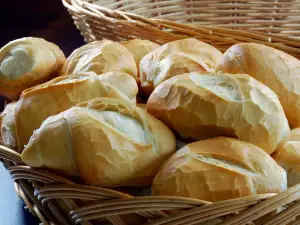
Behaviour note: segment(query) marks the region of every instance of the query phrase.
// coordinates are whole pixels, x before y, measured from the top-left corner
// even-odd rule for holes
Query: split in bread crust
[[[258,147],[247,142],[225,137],[218,137],[195,142],[187,145],[177,152],[165,162],[160,171],[156,176],[153,182],[152,187],[154,195],[173,196],[177,196],[195,198],[214,202],[229,199],[258,194],[278,193],[287,189],[287,183],[286,172],[266,153]]]
[[[46,41],[40,38],[27,37],[12,41],[0,49],[0,94],[11,100],[17,100],[20,94],[23,90],[47,81],[54,77],[59,75],[59,72],[66,59],[62,51],[54,44]]]

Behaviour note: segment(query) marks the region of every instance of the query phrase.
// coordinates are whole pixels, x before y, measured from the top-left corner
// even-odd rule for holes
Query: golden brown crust
[[[58,149],[67,157],[64,161],[69,162],[75,160],[78,171],[82,179],[88,184],[106,187],[129,186],[143,186],[151,184],[152,180],[158,171],[161,164],[171,155],[175,152],[175,138],[171,131],[161,122],[133,104],[111,98],[97,98],[89,101],[80,103],[73,107],[57,115],[48,118],[32,137],[22,154],[22,158],[24,162],[31,166],[51,168],[71,175],[75,173],[65,166],[57,150]],[[62,119],[69,124],[64,129],[60,126],[59,132],[53,132]],[[64,140],[69,140],[65,136],[71,137],[71,147],[67,149]],[[52,131],[53,133],[52,137],[46,134]],[[56,141],[52,143],[53,137]],[[47,160],[42,158],[47,156]]]
[[[73,176],[78,174],[72,150],[72,144],[71,135],[68,123],[66,119],[60,114],[45,120],[39,129],[35,130],[21,156],[23,161],[24,162],[32,167],[39,168],[47,168],[63,174]],[[57,161],[53,159],[58,158]]]
[[[174,77],[164,82],[157,87],[148,99],[147,106],[148,112],[164,122],[172,129],[176,131],[183,138],[192,138],[195,140],[200,140],[212,137],[223,136],[235,137],[242,140],[248,141],[259,146],[270,154],[275,150],[277,146],[285,137],[289,132],[288,124],[281,105],[275,93],[264,85],[247,75],[240,74],[238,75],[207,73],[200,74],[193,71],[193,73],[185,74]]]
[[[258,147],[252,144],[232,138],[219,137],[200,141],[189,144],[174,154],[163,166],[155,178],[152,185],[152,190],[155,195],[166,195],[196,198],[209,201],[217,201],[257,194],[274,193],[278,193],[285,190],[287,186],[286,182],[286,173],[271,157]]]
[[[136,97],[138,93],[138,88],[136,80],[131,76],[129,74],[118,71],[115,71],[106,73],[100,75],[99,78],[102,82],[110,84],[115,87],[120,91],[130,98],[131,100],[135,101]]]
[[[233,46],[225,52],[218,66],[217,70],[229,73],[245,73],[250,75],[254,78],[263,83],[273,90],[278,96],[290,124],[292,128],[299,127],[300,123],[300,81],[298,78],[300,71],[300,61],[294,57],[288,54],[273,48],[259,44],[249,43],[241,43]]]
[[[18,147],[20,152],[27,143],[34,130],[37,129],[46,118],[61,112],[81,102],[98,97],[112,97],[121,98],[125,100],[130,101],[126,96],[110,84],[100,81],[99,77],[93,73],[84,73],[80,74],[76,74],[63,76],[54,79],[48,82],[32,88],[23,92],[20,99],[17,104],[16,109],[16,130],[18,141]]]
[[[11,100],[16,100],[24,89],[28,88],[47,81],[58,75],[61,68],[66,60],[64,54],[55,44],[48,42],[43,39],[39,38],[26,37],[12,41],[0,49],[0,64],[2,69],[0,69],[0,93]],[[11,61],[9,66],[8,59]],[[25,68],[21,67],[27,65]]]
[[[300,128],[296,128],[298,129],[293,129],[286,139],[279,148],[272,156],[279,165],[283,167],[286,171],[288,175],[288,186],[290,187],[298,183],[300,183]]]
[[[132,54],[135,60],[137,67],[138,71],[139,69],[139,65],[142,58],[146,55],[161,46],[157,44],[148,40],[132,39],[134,40],[124,41],[120,42],[120,44],[127,48]]]
[[[217,64],[221,58],[222,54],[219,50],[210,45],[193,38],[186,38],[188,39],[179,40],[168,43],[160,47],[146,55],[140,62],[140,71],[141,87],[148,95],[162,82],[167,79],[177,75],[194,71],[211,72],[215,70]]]
[[[92,71],[99,75],[109,72],[114,71],[118,71],[126,73],[132,76],[136,79],[137,77],[137,69],[135,61],[133,55],[125,47],[118,43],[112,41],[106,40],[101,41],[96,41],[85,45],[75,50],[68,58],[61,71],[61,74],[64,75],[75,73],[86,72]]]
[[[17,141],[15,123],[15,114],[16,102],[11,102],[5,106],[4,110],[1,114],[0,117],[0,122],[1,130],[0,128],[1,138],[2,144],[13,149],[17,149]]]

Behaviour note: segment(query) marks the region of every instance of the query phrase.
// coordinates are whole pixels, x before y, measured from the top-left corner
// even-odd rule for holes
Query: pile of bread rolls
[[[152,187],[152,195],[180,196],[195,198],[212,202],[257,194],[278,193],[300,182],[300,61],[284,52],[259,44],[243,43],[234,45],[223,54],[212,46],[193,38],[174,41],[161,46],[147,40],[131,40],[118,43],[107,40],[92,42],[77,49],[66,59],[62,51],[54,44],[39,38],[22,38],[9,43],[0,49],[0,93],[9,101],[1,115],[1,143],[21,153],[22,159],[27,165],[37,168],[45,168],[65,176],[78,176],[87,184],[108,188],[123,187]]]

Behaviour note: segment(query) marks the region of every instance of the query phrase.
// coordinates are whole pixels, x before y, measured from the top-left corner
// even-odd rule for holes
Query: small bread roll
[[[84,73],[80,74],[76,74],[58,77],[46,83],[33,87],[22,92],[20,99],[17,103],[15,115],[16,130],[18,141],[18,149],[20,153],[24,147],[28,142],[30,137],[35,129],[39,128],[43,121],[48,117],[63,111],[83,101],[89,100],[98,97],[112,97],[126,99],[130,101],[124,94],[108,83],[102,82],[96,74],[92,73]],[[133,89],[137,88],[135,83],[124,83],[125,86],[134,84]]]
[[[210,72],[214,71],[217,64],[222,57],[222,53],[211,45],[205,43],[193,38],[189,38],[187,39],[179,40],[175,41],[165,44],[153,51],[148,54],[141,60],[140,65],[140,72],[141,87],[145,93],[149,94],[162,82],[167,79],[180,74],[191,72],[195,71]]]
[[[86,183],[103,187],[134,186],[143,186],[150,185],[161,164],[175,152],[175,138],[171,131],[161,122],[133,104],[125,102],[121,100],[105,98],[99,98],[78,104],[77,106],[45,120],[40,128],[36,130],[22,154],[22,160],[31,167],[46,167],[71,175],[75,175],[78,170],[81,177]]]
[[[161,46],[157,44],[148,40],[133,39],[133,40],[126,41],[120,42],[120,44],[127,48],[132,54],[135,60],[137,67],[138,71],[139,69],[139,65],[142,58],[146,55]]]
[[[288,183],[288,187],[291,187],[299,183],[300,183],[300,128],[299,128],[292,130],[290,134],[288,136],[286,141],[280,147],[272,156],[278,164],[284,168],[286,170],[287,174]]]
[[[66,175],[73,176],[78,175],[78,171],[76,165],[73,153],[72,144],[72,137],[69,129],[68,121],[62,116],[69,113],[60,113],[60,114],[48,117],[42,124],[41,127],[35,130],[28,143],[25,147],[21,155],[23,162],[30,166],[35,168],[39,168],[44,167]],[[71,113],[70,117],[73,115]]]
[[[178,132],[181,137],[186,139],[191,138],[198,140],[219,136],[225,136],[234,137],[257,145],[270,154],[274,151],[280,142],[286,137],[290,130],[282,107],[275,93],[266,86],[247,75],[243,74],[229,75],[231,74],[215,74],[209,73],[201,74],[194,72],[174,77],[164,82],[157,87],[148,99],[147,106],[148,112],[164,122],[172,129]]]
[[[162,167],[160,171],[155,178],[152,185],[152,190],[154,195],[189,197],[213,202],[252,195],[272,193],[278,193],[287,189],[287,182],[286,173],[270,156],[257,146],[246,142],[235,139],[223,137],[219,137],[191,143],[187,145],[175,153]]]
[[[10,42],[0,49],[0,94],[11,100],[17,100],[21,92],[25,89],[49,80],[59,74],[59,72],[65,61],[65,56],[58,46],[52,43],[43,40],[45,39],[28,37],[15,40]]]
[[[125,73],[117,71],[112,71],[114,72],[109,72],[101,75],[99,78],[102,82],[110,84],[115,87],[120,91],[130,98],[132,101],[136,101],[136,99],[138,92],[138,87],[135,79],[131,76]]]
[[[1,139],[4,145],[13,149],[16,149],[17,145],[17,141],[15,123],[15,114],[16,102],[11,102],[5,106],[4,111],[2,112],[0,116],[1,132]]]
[[[92,71],[99,75],[109,72],[114,71],[118,71],[126,73],[132,76],[136,79],[137,77],[137,69],[135,61],[133,55],[125,47],[118,43],[108,40],[104,40],[100,41],[96,41],[85,45],[75,50],[68,58],[61,71],[62,75]]]
[[[285,112],[287,118],[291,127],[294,128],[300,127],[300,81],[299,77],[300,71],[300,60],[288,54],[273,48],[264,45],[251,43],[241,43],[233,46],[225,52],[218,66],[217,70],[229,73],[244,73],[248,74],[259,81],[263,83],[271,89],[277,94]]]

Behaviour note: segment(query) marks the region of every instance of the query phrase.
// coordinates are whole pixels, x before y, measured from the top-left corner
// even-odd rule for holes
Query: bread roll
[[[35,130],[28,143],[25,147],[21,155],[23,162],[32,167],[39,168],[43,167],[54,170],[64,175],[68,175],[73,176],[78,175],[78,172],[75,161],[72,146],[72,137],[67,119],[64,117],[72,116],[69,111],[68,112],[48,117],[42,124],[41,127]],[[65,115],[69,113],[71,115]]]
[[[126,41],[120,42],[120,44],[127,48],[132,54],[135,60],[137,67],[138,71],[139,69],[139,65],[142,58],[146,55],[161,46],[157,44],[148,40],[133,39],[133,40]]]
[[[88,184],[106,187],[131,186],[141,186],[150,185],[160,166],[163,162],[175,152],[175,138],[171,131],[161,122],[134,105],[116,99],[102,98],[98,98],[87,102],[83,102],[72,108],[57,115],[48,118],[34,134],[22,154],[22,160],[31,167],[44,167],[51,168],[72,175],[76,174],[77,169],[81,177]]]
[[[17,104],[15,116],[16,130],[18,141],[18,150],[21,152],[23,148],[27,143],[34,130],[40,127],[41,123],[48,117],[63,111],[83,101],[89,100],[98,97],[110,97],[123,98],[129,100],[124,94],[120,92],[114,87],[108,83],[103,83],[95,73],[83,73],[81,74],[76,74],[58,77],[46,83],[33,87],[22,92],[20,99]]]
[[[162,82],[167,79],[177,75],[194,71],[206,71],[210,72],[214,71],[217,64],[221,58],[222,54],[219,50],[210,45],[193,38],[189,38],[187,39],[179,40],[175,41],[165,44],[153,51],[148,54],[141,60],[140,65],[140,71],[141,87],[146,93],[150,94],[153,90],[156,87]]]
[[[65,61],[65,57],[62,51],[55,45],[40,38],[27,37],[15,40],[10,42],[0,49],[0,94],[11,100],[17,100],[22,90],[44,82],[58,75],[61,68]]]
[[[17,145],[16,131],[15,126],[15,114],[16,102],[11,102],[5,106],[4,110],[1,114],[0,116],[1,132],[1,139],[4,145],[13,149],[16,149]]]
[[[249,43],[240,43],[242,44],[237,44],[228,49],[224,54],[219,64],[217,70],[229,73],[246,73],[263,83],[274,91],[277,95],[282,105],[288,120],[292,128],[300,127],[300,81],[299,77],[300,71],[300,61],[292,56],[273,48],[259,44]]]
[[[299,128],[292,130],[287,139],[280,147],[272,156],[279,165],[283,167],[286,171],[287,172],[288,186],[290,187],[300,183],[300,128]]]
[[[257,194],[276,193],[286,190],[287,186],[286,173],[270,156],[257,146],[246,142],[235,139],[223,137],[219,137],[191,143],[187,145],[175,153],[163,166],[153,181],[152,190],[154,195],[176,196],[196,198],[213,202]]]
[[[109,72],[101,75],[99,78],[102,82],[110,84],[115,87],[120,91],[124,93],[127,96],[133,101],[136,101],[136,97],[138,92],[138,87],[135,79],[131,76],[125,73],[117,71],[113,71],[115,72]]]
[[[96,41],[85,45],[75,50],[68,58],[61,71],[61,75],[91,71],[96,73],[99,75],[107,72],[116,71],[120,71],[129,74],[135,78],[137,78],[137,69],[135,61],[133,55],[125,47],[118,43],[113,42],[108,40],[103,40],[101,41]]]
[[[183,138],[190,138],[198,140],[219,136],[225,136],[234,137],[257,145],[270,154],[275,150],[277,146],[286,136],[290,131],[289,126],[281,105],[275,93],[266,86],[247,75],[243,74],[232,75],[228,74],[216,74],[210,73],[200,74],[192,71],[192,73],[180,75],[172,78],[159,85],[148,99],[147,108],[148,112],[164,122],[171,128],[175,130]]]

